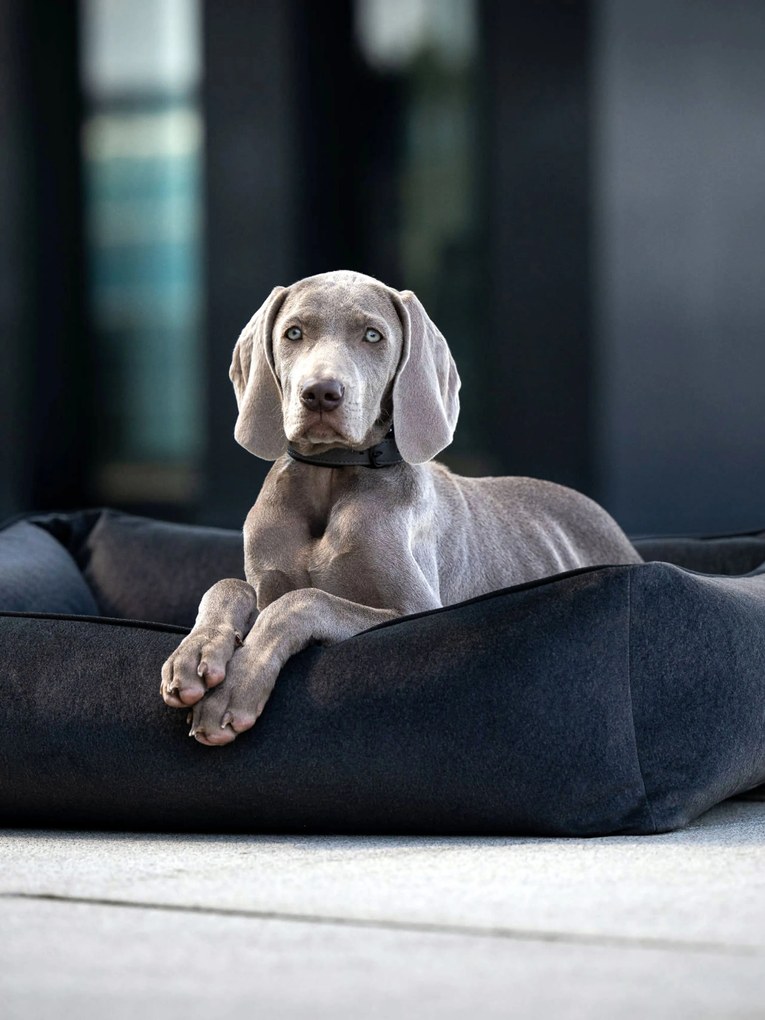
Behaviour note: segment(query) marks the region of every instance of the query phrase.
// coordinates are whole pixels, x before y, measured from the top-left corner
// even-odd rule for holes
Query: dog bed
[[[719,539],[664,539],[636,544],[649,563],[574,571],[385,624],[329,648],[312,647],[289,661],[256,728],[222,749],[209,749],[186,737],[185,713],[167,708],[159,696],[160,667],[193,621],[200,596],[217,578],[242,575],[241,535],[223,530],[167,524],[105,510],[19,519],[0,531],[0,604],[2,713],[0,717],[0,822],[6,825],[224,831],[566,835],[651,834],[682,826],[718,802],[765,782],[765,533]]]

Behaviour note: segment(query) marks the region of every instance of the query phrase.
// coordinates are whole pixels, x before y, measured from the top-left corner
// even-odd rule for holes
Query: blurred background
[[[450,343],[463,376],[463,410],[455,442],[441,459],[463,474],[530,474],[575,486],[600,500],[631,534],[746,530],[765,527],[765,2],[752,0],[196,0],[0,0],[0,514],[104,504],[167,518],[240,527],[268,468],[234,444],[235,406],[227,372],[236,335],[275,284],[336,268],[352,268],[416,291]]]

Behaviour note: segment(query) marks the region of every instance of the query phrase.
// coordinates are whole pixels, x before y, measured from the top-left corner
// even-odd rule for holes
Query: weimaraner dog
[[[585,496],[556,484],[524,478],[464,478],[432,460],[451,442],[459,411],[459,376],[446,342],[415,295],[354,272],[341,271],[313,276],[288,287],[276,287],[242,332],[235,347],[230,373],[239,406],[235,439],[255,456],[275,462],[244,525],[245,581],[221,580],[203,596],[194,628],[162,667],[162,694],[167,705],[191,710],[191,735],[210,747],[229,743],[256,722],[287,659],[313,642],[335,644],[383,621],[451,604],[487,592],[583,566],[637,562],[641,559],[611,516]]]

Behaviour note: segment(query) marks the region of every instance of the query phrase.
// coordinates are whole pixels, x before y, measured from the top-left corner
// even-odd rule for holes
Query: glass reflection
[[[82,127],[91,314],[99,365],[99,433],[95,485],[100,498],[111,503],[187,501],[193,497],[203,437],[199,398],[201,307],[201,180],[202,124],[196,94],[200,71],[199,8],[194,0],[88,0],[83,6],[83,80],[88,114]]]

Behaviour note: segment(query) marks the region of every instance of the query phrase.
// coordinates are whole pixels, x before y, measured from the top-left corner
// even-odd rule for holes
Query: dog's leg
[[[239,579],[225,579],[216,583],[202,598],[194,628],[167,660],[162,669],[161,693],[167,705],[177,708],[189,707],[201,700],[208,689],[218,685],[225,679],[227,667],[235,651],[245,640],[256,617],[256,594],[251,585]]]
[[[225,684],[211,691],[194,706],[191,733],[203,744],[214,746],[230,743],[240,733],[253,725],[263,710],[281,669],[289,658],[312,642],[331,644],[344,640],[379,623],[394,619],[402,615],[401,611],[367,607],[313,588],[306,588],[287,593],[262,611],[247,638],[230,663]],[[431,608],[438,604],[431,599],[418,608]]]

